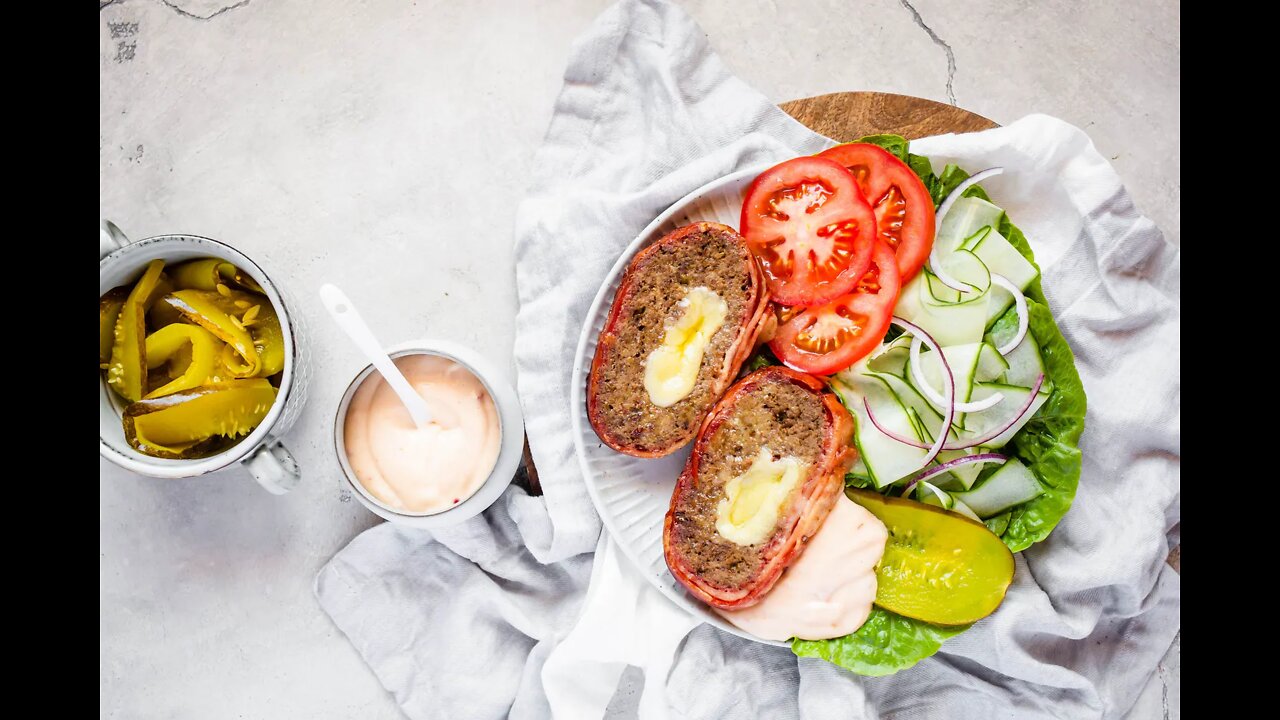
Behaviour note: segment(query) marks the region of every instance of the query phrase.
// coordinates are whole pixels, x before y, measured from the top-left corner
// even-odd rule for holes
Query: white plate
[[[645,578],[671,600],[705,622],[746,639],[785,647],[786,643],[763,640],[726,622],[701,601],[694,599],[670,573],[663,557],[662,527],[674,485],[691,450],[688,446],[665,458],[643,459],[624,455],[605,446],[595,434],[586,415],[585,394],[587,378],[598,339],[625,267],[642,248],[678,227],[700,221],[713,221],[737,228],[744,194],[751,181],[770,165],[763,165],[727,175],[688,194],[651,222],[623,252],[603,282],[586,316],[574,362],[571,395],[574,441],[587,489],[608,531]]]

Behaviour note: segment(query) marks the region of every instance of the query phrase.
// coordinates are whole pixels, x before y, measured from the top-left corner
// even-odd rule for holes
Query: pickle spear
[[[247,377],[255,375],[262,365],[252,335],[236,315],[246,311],[237,307],[232,293],[228,289],[226,296],[218,292],[188,289],[165,296],[162,301],[182,314],[185,319],[204,328],[231,347],[240,358],[247,372],[237,374]]]
[[[939,625],[967,625],[991,614],[1002,602],[1014,573],[1014,559],[1007,546],[982,524],[943,509],[904,499],[889,497],[863,490],[849,489],[847,495],[882,521],[890,532],[885,551],[878,567],[876,605],[904,616]]]
[[[161,281],[164,264],[163,260],[153,260],[148,265],[140,278],[134,285],[120,311],[115,324],[111,354],[107,371],[107,382],[121,397],[132,402],[141,400],[147,386],[147,369],[145,351],[145,316],[153,294]]]
[[[129,293],[129,287],[121,286],[112,289],[100,298],[100,365],[103,370],[108,366],[114,341],[114,334],[116,322]]]
[[[265,378],[214,383],[156,398],[133,403],[125,409],[123,417],[126,438],[133,447],[144,453],[159,457],[192,457],[192,451],[206,440],[218,436],[235,439],[249,433],[262,422],[275,400],[276,390]]]
[[[195,289],[209,291],[216,291],[219,284],[232,283],[246,290],[258,293],[265,293],[260,285],[249,276],[233,264],[216,258],[207,258],[185,262],[174,267],[171,272],[178,289]]]

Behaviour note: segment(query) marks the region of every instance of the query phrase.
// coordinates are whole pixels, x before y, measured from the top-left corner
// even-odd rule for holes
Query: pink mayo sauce
[[[877,589],[875,566],[882,557],[888,535],[884,524],[868,511],[841,493],[833,509],[803,552],[759,603],[744,609],[731,611],[716,609],[729,622],[764,639],[783,641],[794,637],[807,640],[829,639],[850,634],[863,625],[870,613]]]
[[[482,486],[496,463],[500,448],[501,428],[495,404],[482,382],[465,367],[448,358],[422,354],[397,357],[393,361],[430,407],[433,418],[429,426],[419,429],[388,384],[376,371],[367,377],[353,395],[344,423],[344,443],[350,465],[362,486],[381,503],[397,511],[418,514],[431,514],[443,511],[467,499]]]

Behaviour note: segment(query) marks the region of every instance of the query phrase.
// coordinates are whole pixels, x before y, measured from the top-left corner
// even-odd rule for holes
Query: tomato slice
[[[850,292],[870,265],[876,230],[875,215],[850,172],[834,161],[815,157],[800,157],[781,163],[760,174],[749,187],[742,208],[740,230],[762,267],[773,299],[783,305],[822,305]]]
[[[844,166],[852,173],[863,194],[874,207],[880,237],[896,252],[899,274],[903,282],[910,280],[929,258],[935,235],[935,212],[932,198],[920,179],[906,164],[879,146],[866,143],[851,143],[833,147],[819,154]]]
[[[848,367],[867,355],[881,343],[888,329],[901,284],[893,251],[883,241],[875,241],[871,269],[861,278],[855,290],[825,305],[801,308],[781,308],[778,328],[770,344],[771,349],[781,362],[795,369],[819,375],[829,375]]]

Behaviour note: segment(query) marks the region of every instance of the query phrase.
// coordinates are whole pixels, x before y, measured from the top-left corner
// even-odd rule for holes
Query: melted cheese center
[[[666,328],[662,344],[650,353],[645,362],[644,386],[652,403],[659,407],[669,407],[688,396],[694,388],[704,355],[711,338],[723,324],[728,313],[727,303],[716,293],[705,287],[696,287],[689,290],[677,306],[683,310],[677,321]]]
[[[772,535],[786,501],[803,476],[807,465],[797,458],[790,456],[775,460],[768,447],[763,447],[746,471],[728,481],[725,486],[725,496],[717,506],[716,529],[721,536],[736,544],[746,546],[758,544]]]

